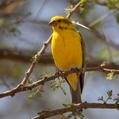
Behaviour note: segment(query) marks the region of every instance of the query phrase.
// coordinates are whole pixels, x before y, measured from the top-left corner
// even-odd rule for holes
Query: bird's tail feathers
[[[72,99],[72,103],[77,104],[77,103],[81,103],[81,95],[83,88],[83,83],[84,79],[83,81],[84,75],[85,74],[81,73],[77,75],[76,73],[74,73],[67,76],[67,82],[69,83],[71,92]]]

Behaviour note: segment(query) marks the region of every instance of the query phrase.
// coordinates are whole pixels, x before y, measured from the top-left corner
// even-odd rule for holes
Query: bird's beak
[[[50,21],[48,24],[51,26],[54,26],[55,24],[55,22],[54,21]]]

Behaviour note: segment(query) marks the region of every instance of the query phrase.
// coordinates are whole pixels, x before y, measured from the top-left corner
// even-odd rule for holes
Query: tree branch
[[[84,102],[84,103],[72,105],[71,107],[58,109],[50,111],[43,111],[38,114],[38,116],[31,118],[34,119],[44,119],[49,117],[54,116],[61,114],[63,114],[69,112],[77,112],[78,110],[85,109],[89,109],[89,108],[93,109],[97,108],[96,109],[98,108],[103,109],[119,109],[119,106],[114,104],[109,104],[95,103],[90,103]]]
[[[44,77],[44,78],[32,83],[32,84],[23,85],[22,83],[19,84],[14,88],[10,90],[0,93],[0,98],[2,98],[8,96],[13,96],[17,93],[23,92],[25,91],[32,90],[32,89],[37,87],[41,85],[43,85],[47,82],[55,79],[59,77],[65,77],[70,74],[73,73],[77,73],[82,72],[82,69],[79,69],[75,68],[68,71],[64,72],[59,71],[61,72],[57,72],[53,75],[46,77]],[[94,67],[86,68],[86,71],[84,72],[95,71],[99,71],[105,73],[113,72],[115,74],[119,74],[119,67],[118,69],[114,69],[110,68],[103,64],[104,65],[97,66],[99,67]]]

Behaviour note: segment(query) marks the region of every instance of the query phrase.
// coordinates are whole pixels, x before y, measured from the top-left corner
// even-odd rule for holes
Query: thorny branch
[[[43,85],[47,82],[55,79],[59,77],[65,77],[69,74],[73,73],[77,73],[82,72],[82,69],[79,69],[75,68],[70,70],[65,72],[61,72],[61,71],[56,73],[53,75],[46,77],[44,77],[44,78],[32,83],[33,84],[22,85],[21,83],[16,87],[10,90],[0,93],[0,98],[2,98],[8,96],[13,96],[17,93],[25,91],[32,90],[32,89],[41,85]],[[86,68],[86,71],[90,72],[91,71],[98,71],[106,73],[113,72],[115,74],[119,74],[119,69],[117,69],[107,68],[106,65],[100,65],[102,66],[94,67]]]
[[[59,115],[60,113],[60,115],[68,112],[76,112],[77,110],[84,109],[88,109],[89,108],[96,109],[94,108],[98,109],[96,108],[105,109],[119,109],[119,106],[114,104],[109,104],[95,103],[90,103],[84,102],[84,103],[72,105],[70,107],[58,109],[49,111],[43,111],[38,114],[39,115],[30,119],[43,119],[53,116]]]

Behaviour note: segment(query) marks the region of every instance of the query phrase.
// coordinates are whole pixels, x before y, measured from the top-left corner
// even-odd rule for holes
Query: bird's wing
[[[80,40],[81,40],[82,54],[82,62],[83,60],[82,67],[83,71],[80,76],[80,83],[81,91],[82,93],[84,82],[84,77],[86,65],[85,58],[85,53],[86,55],[85,51],[86,53],[85,48],[85,43],[82,36],[80,32],[78,32],[81,38]]]

